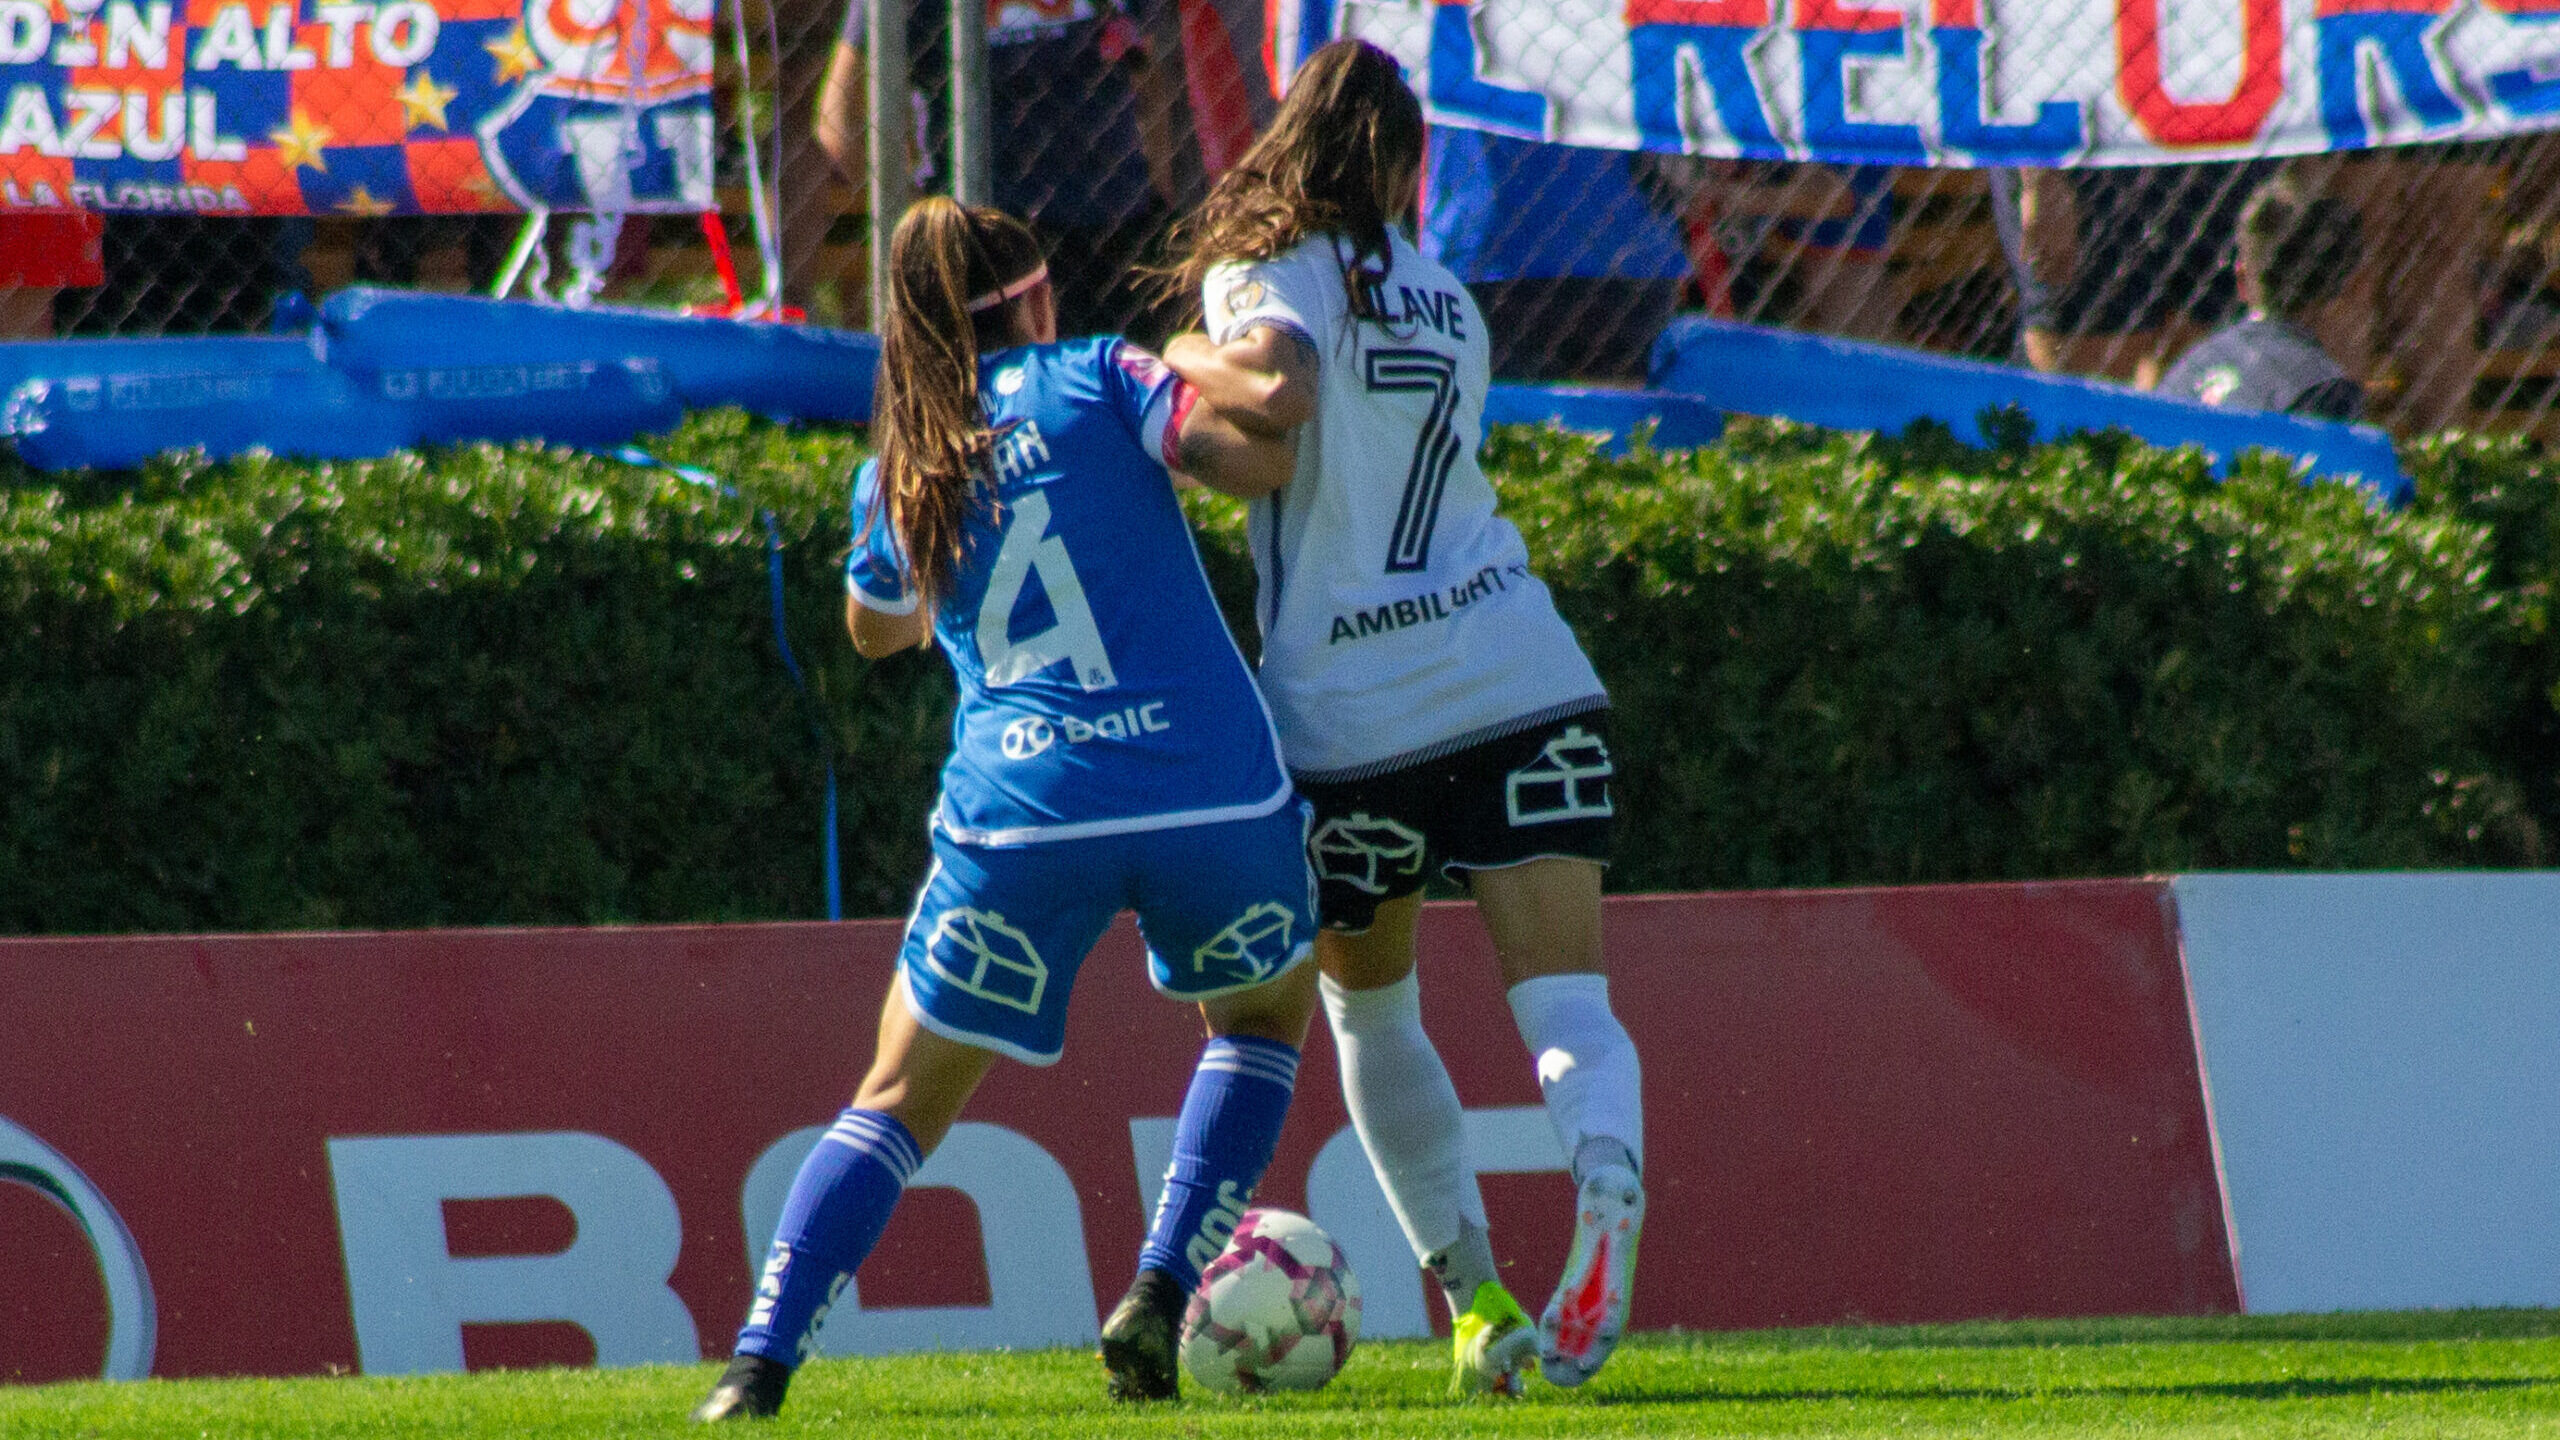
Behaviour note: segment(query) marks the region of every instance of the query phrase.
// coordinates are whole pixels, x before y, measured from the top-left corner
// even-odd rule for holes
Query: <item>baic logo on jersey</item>
[[[1267,901],[1256,904],[1212,938],[1193,951],[1194,974],[1207,974],[1214,968],[1242,983],[1258,983],[1277,971],[1295,951],[1294,918],[1285,906]]]
[[[1408,877],[1418,873],[1425,857],[1423,835],[1392,819],[1357,812],[1330,820],[1315,833],[1311,847],[1319,877],[1346,883],[1368,894],[1385,894],[1389,877]]]
[[[1507,782],[1506,807],[1510,824],[1514,826],[1613,816],[1614,808],[1606,783],[1615,772],[1603,740],[1574,725],[1546,744],[1537,758],[1510,773]]]
[[[1050,972],[1027,935],[995,913],[958,906],[940,915],[925,945],[926,965],[955,988],[978,998],[1034,1015],[1038,1012]]]
[[[1108,712],[1091,721],[1072,716],[1059,716],[1054,725],[1044,717],[1028,716],[1011,721],[1000,734],[1000,750],[1009,761],[1032,759],[1050,749],[1061,732],[1069,745],[1083,744],[1097,739],[1119,741],[1172,730],[1175,725],[1162,714],[1167,702],[1158,701]]]
[[[1018,718],[1009,723],[1001,734],[1000,743],[1001,752],[1009,760],[1018,761],[1034,757],[1048,750],[1054,742],[1055,732],[1045,719],[1035,716]]]

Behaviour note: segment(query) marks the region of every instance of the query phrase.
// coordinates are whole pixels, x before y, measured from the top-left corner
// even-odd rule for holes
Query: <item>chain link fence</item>
[[[2560,436],[2560,140],[2538,135],[2213,163],[2016,170],[1711,158],[1535,143],[1448,125],[1435,127],[1420,231],[1478,292],[1506,378],[1641,383],[1653,337],[1684,311],[2148,384],[2243,307],[2233,260],[2251,194],[2278,180],[2347,237],[2320,253],[2318,297],[2297,318],[2362,391],[2362,414],[2406,436],[2452,425]],[[986,22],[990,198],[1032,222],[1050,248],[1066,329],[1160,337],[1177,317],[1144,283],[1170,223],[1268,120],[1273,105],[1260,0],[991,0]],[[280,297],[361,282],[486,291],[501,272],[523,216],[487,214],[237,219],[198,215],[106,215],[93,273],[43,263],[26,218],[0,215],[0,314],[17,334],[152,335],[264,329]],[[782,300],[827,323],[868,323],[867,20],[860,0],[746,0],[747,59],[715,46],[712,161],[717,197],[755,287],[749,149],[779,201],[772,243],[782,262]],[[948,0],[907,0],[907,106],[888,101],[916,190],[950,190],[953,103]],[[721,290],[697,216],[657,213],[624,221],[605,296],[655,305],[715,301]]]
[[[2273,182],[2347,220],[2351,241],[2320,258],[2323,297],[2303,307],[2300,323],[2362,388],[2362,416],[2408,435],[2454,426],[2560,435],[2560,140],[2539,136],[2253,162],[2022,172],[1586,154],[1561,163],[1553,146],[1435,135],[1435,152],[1465,149],[1500,197],[1467,248],[1483,270],[1546,269],[1546,280],[1472,279],[1495,335],[1498,369],[1518,378],[1639,377],[1650,338],[1679,310],[2150,385],[2204,337],[2243,313],[2233,266],[2241,218],[2252,194]]]

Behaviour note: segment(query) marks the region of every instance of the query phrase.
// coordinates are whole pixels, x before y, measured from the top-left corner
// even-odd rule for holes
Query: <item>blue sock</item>
[[[828,1308],[878,1240],[903,1189],[923,1161],[920,1145],[900,1121],[882,1112],[848,1108],[802,1164],[789,1191],[747,1321],[735,1346],[737,1353],[765,1356],[796,1367],[808,1357]]]
[[[1178,1120],[1167,1181],[1139,1262],[1141,1267],[1168,1270],[1187,1292],[1198,1284],[1201,1270],[1223,1250],[1273,1153],[1292,1094],[1300,1054],[1294,1047],[1254,1037],[1232,1036],[1211,1039],[1201,1054]]]

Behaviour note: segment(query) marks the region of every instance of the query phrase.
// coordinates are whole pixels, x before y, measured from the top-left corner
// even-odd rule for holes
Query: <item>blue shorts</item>
[[[933,1032],[1038,1065],[1054,1063],[1062,1053],[1069,994],[1082,961],[1120,909],[1134,909],[1149,950],[1151,981],[1160,992],[1184,1002],[1211,998],[1266,983],[1310,955],[1317,922],[1305,839],[1311,811],[1302,800],[1256,819],[1001,848],[962,844],[934,831],[934,863],[920,891],[899,957],[912,1011]]]

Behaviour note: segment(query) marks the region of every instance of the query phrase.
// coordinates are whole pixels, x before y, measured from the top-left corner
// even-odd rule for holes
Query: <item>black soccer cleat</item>
[[[706,1399],[692,1413],[692,1420],[703,1423],[769,1418],[778,1413],[792,1376],[791,1368],[761,1355],[739,1354],[734,1357]]]
[[[1178,1338],[1188,1296],[1173,1275],[1159,1269],[1143,1269],[1112,1313],[1101,1331],[1101,1358],[1108,1374],[1110,1396],[1117,1401],[1173,1400],[1178,1394]]]

